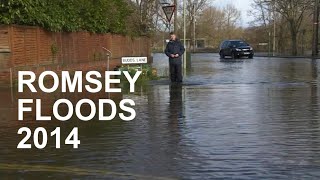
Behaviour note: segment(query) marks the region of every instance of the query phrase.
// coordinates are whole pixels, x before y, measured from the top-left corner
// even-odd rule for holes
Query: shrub
[[[125,34],[127,33],[126,22],[127,17],[131,14],[132,10],[131,11],[126,0],[0,0],[0,24],[13,24],[24,25],[39,26],[51,31],[64,31],[68,32],[81,31],[87,31],[95,33],[112,33]]]

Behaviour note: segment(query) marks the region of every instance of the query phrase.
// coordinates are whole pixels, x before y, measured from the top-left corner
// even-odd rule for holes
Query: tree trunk
[[[297,34],[298,34],[294,27],[295,27],[293,23],[290,23],[290,27],[291,31],[290,29],[291,35],[291,51],[293,56],[296,56],[297,54]]]
[[[297,35],[295,34],[293,35],[292,36],[292,55],[295,56],[298,54],[297,51]]]
[[[278,26],[279,28],[278,33],[277,37],[278,35],[277,41],[278,39],[277,45],[278,43],[278,53],[281,54],[284,52],[284,40],[283,35],[284,29],[283,31],[284,27],[285,26]]]

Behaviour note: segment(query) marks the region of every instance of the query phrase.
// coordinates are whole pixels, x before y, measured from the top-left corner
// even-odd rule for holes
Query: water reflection
[[[182,84],[176,83],[178,84],[171,84],[170,87],[170,94],[169,115],[169,120],[170,120],[172,124],[180,124],[178,123],[181,118],[183,118],[183,104],[182,95],[183,97],[182,90]]]

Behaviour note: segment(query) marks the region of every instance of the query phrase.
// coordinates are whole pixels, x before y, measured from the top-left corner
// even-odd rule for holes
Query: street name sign
[[[147,61],[147,57],[122,57],[122,64],[145,64],[149,63]]]

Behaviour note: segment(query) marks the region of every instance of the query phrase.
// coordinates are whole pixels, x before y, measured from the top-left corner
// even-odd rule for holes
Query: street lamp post
[[[275,20],[276,16],[275,7],[276,9],[276,4],[275,0],[266,0],[262,1],[269,4],[269,17],[271,21],[271,16],[273,16],[273,44],[272,51],[273,51],[272,55],[275,56],[276,54],[276,22]],[[269,51],[268,53],[270,57],[271,54],[271,31],[270,29],[272,28],[269,28]]]
[[[275,5],[275,1],[273,1],[272,10],[273,8],[273,56],[277,55],[276,54],[276,18],[275,7],[276,9]]]
[[[268,30],[269,28],[268,33],[268,55],[270,58],[271,54],[271,26],[270,28],[271,16],[272,16],[271,13],[271,7],[270,9],[271,5],[270,3],[269,5],[269,13],[268,11],[269,15],[268,14],[269,18],[269,25]]]
[[[183,42],[186,49],[187,49],[186,46],[186,0],[183,0],[183,20],[184,24],[183,22],[184,26],[183,24],[184,28],[183,26],[184,31],[183,34],[184,38]],[[187,55],[185,50],[183,61],[183,64],[184,76],[186,76],[187,62]]]
[[[194,2],[193,5],[193,22],[194,20],[193,25],[193,52],[195,52],[196,46],[196,2]]]
[[[313,17],[313,41],[312,56],[317,56],[318,54],[318,39],[319,35],[318,37],[319,23],[319,0],[315,0],[314,12]]]

